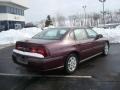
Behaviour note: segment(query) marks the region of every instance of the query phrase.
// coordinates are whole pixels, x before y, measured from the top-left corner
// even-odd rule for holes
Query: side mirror
[[[100,38],[103,38],[103,35],[102,34],[98,34],[95,39],[96,40]]]

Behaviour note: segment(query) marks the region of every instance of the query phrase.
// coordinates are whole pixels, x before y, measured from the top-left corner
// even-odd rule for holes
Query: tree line
[[[50,23],[51,25],[58,26],[75,26],[82,27],[87,26],[91,27],[95,26],[98,27],[98,26],[103,24],[104,23],[103,18],[103,13],[104,13],[105,23],[106,24],[116,23],[120,23],[120,9],[115,11],[106,10],[105,12],[93,13],[87,13],[86,15],[84,14],[76,14],[68,16],[67,16],[60,14],[56,14],[56,16],[52,16],[48,15],[47,18],[47,19],[42,20],[37,24],[41,27],[45,27],[46,25],[46,23]],[[48,21],[48,22],[45,21],[49,20]]]

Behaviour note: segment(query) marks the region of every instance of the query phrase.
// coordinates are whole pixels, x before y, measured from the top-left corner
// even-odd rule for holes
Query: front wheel
[[[107,56],[109,52],[109,46],[107,42],[104,47],[103,54],[103,55]]]
[[[71,73],[75,72],[76,68],[77,70],[78,60],[77,55],[73,54],[70,54],[67,58],[65,62],[65,63],[64,67],[65,65],[64,69],[67,74],[73,74]]]

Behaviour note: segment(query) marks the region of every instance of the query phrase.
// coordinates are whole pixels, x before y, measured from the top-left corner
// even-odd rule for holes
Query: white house
[[[5,30],[19,28],[23,28],[25,25],[25,21],[24,12],[27,8],[28,10],[27,4],[27,0],[0,0],[0,28],[1,28]]]

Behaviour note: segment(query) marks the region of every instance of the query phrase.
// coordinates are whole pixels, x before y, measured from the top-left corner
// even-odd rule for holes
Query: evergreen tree
[[[45,23],[45,27],[50,27],[48,26],[53,25],[52,22],[50,15],[48,15],[46,20]]]

